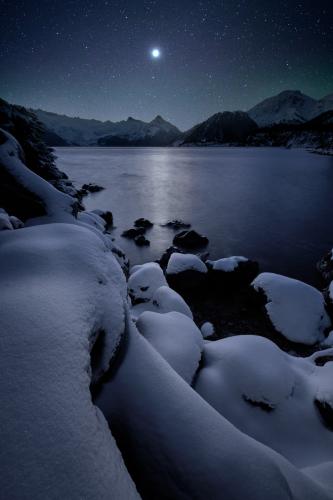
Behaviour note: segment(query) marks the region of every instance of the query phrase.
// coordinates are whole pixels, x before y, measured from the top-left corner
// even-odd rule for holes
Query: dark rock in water
[[[150,245],[150,241],[147,239],[146,239],[144,235],[139,235],[134,238],[134,242],[139,246],[148,246]]]
[[[81,191],[85,192],[94,193],[104,190],[105,188],[96,184],[92,183],[88,183],[90,184],[83,184]]]
[[[105,221],[108,226],[113,226],[113,215],[111,211],[106,211],[98,209],[96,209],[92,211],[92,212],[100,216]]]
[[[153,223],[147,219],[143,218],[139,218],[134,222],[134,226],[136,227],[151,228],[153,225]]]
[[[167,266],[171,255],[174,253],[182,253],[184,252],[180,249],[174,246],[169,246],[171,247],[168,247],[157,262],[158,262],[162,269],[166,269]]]
[[[144,234],[145,232],[145,228],[141,227],[137,227],[139,228],[131,228],[127,230],[126,230],[122,233],[122,237],[124,237],[130,239],[134,239],[139,236]]]
[[[216,290],[217,292],[228,293],[230,292],[230,287],[235,288],[248,285],[252,282],[259,273],[259,264],[255,261],[244,259],[243,261],[239,261],[234,264],[234,268],[227,270],[220,267],[211,261],[205,261],[208,269],[208,278],[209,284],[212,288],[212,290]],[[224,260],[229,261],[229,258]]]
[[[187,223],[184,222],[184,221],[176,219],[175,219],[171,221],[170,221],[165,224],[163,224],[163,227],[168,227],[175,230],[183,229],[187,229],[191,227],[191,224]]]
[[[333,280],[333,262],[332,251],[329,251],[317,264],[317,269],[320,274],[325,282],[328,284],[329,283]]]
[[[195,248],[206,246],[209,242],[208,238],[200,234],[193,230],[188,231],[183,231],[175,235],[173,242],[175,245],[179,245],[180,247],[192,249]]]

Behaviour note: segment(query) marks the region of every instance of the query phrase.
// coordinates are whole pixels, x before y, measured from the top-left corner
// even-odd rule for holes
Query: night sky
[[[14,103],[70,115],[116,121],[131,116],[149,121],[159,113],[183,130],[221,110],[247,109],[264,98],[286,89],[298,89],[317,98],[333,92],[333,0],[288,1],[256,0],[235,1],[195,0],[94,0],[31,0],[27,1],[1,0],[1,9],[1,59],[0,96]],[[152,49],[160,49],[160,58],[152,57]]]

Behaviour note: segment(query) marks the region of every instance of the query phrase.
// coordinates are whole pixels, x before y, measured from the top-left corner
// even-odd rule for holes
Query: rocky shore
[[[242,256],[224,256],[212,262],[205,253],[208,240],[182,221],[170,221],[169,228],[174,231],[174,247],[168,249],[159,261],[131,267],[124,253],[115,245],[110,228],[113,223],[112,211],[85,211],[78,191],[55,167],[51,157],[43,163],[42,158],[52,153],[35,143],[34,149],[42,174],[32,169],[23,143],[15,136],[17,113],[23,115],[26,138],[37,124],[21,110],[7,109],[0,134],[0,179],[6,181],[3,193],[16,193],[1,198],[0,225],[0,316],[2,376],[0,382],[2,461],[0,484],[4,498],[161,499],[170,500],[224,498],[231,500],[328,500],[333,498],[333,388],[333,336],[331,332],[333,319],[333,259],[331,250],[318,265],[326,285],[322,292],[300,281],[260,270],[257,263]],[[140,231],[134,238],[146,235],[152,222],[139,218],[131,229]]]

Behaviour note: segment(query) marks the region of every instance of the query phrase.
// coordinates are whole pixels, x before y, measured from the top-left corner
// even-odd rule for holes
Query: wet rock
[[[102,218],[103,218],[107,225],[109,226],[113,226],[113,215],[111,211],[106,211],[98,209],[96,209],[92,211],[92,212],[98,215]]]
[[[147,239],[145,237],[142,233],[141,235],[139,235],[134,238],[134,242],[135,242],[137,246],[148,246],[150,245],[150,241]]]
[[[184,221],[176,219],[173,219],[175,220],[170,221],[165,224],[163,224],[163,227],[167,227],[176,230],[183,229],[187,229],[191,227],[191,224],[187,223],[184,222]]]
[[[331,282],[333,279],[333,257],[332,250],[330,250],[317,264],[317,269],[324,281],[327,283]]]
[[[148,229],[149,228],[153,227],[153,223],[147,219],[143,218],[139,218],[134,222],[134,226],[136,227],[140,227]]]
[[[105,188],[97,184],[93,183],[89,183],[87,184],[83,184],[81,190],[81,192],[84,196],[84,193],[95,193],[104,190]]]
[[[131,228],[127,230],[126,230],[122,233],[122,237],[130,239],[134,239],[139,236],[144,234],[145,232],[145,228],[141,227],[137,227],[139,228]]]
[[[193,249],[201,247],[206,246],[209,242],[208,238],[200,234],[193,230],[188,231],[183,231],[175,235],[173,242],[174,244],[184,248]]]
[[[162,268],[162,269],[166,269],[170,258],[173,253],[182,253],[184,252],[180,249],[174,246],[169,246],[162,255],[158,262]]]

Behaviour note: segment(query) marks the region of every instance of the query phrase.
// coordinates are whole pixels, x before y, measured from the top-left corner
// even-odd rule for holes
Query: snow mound
[[[125,328],[125,316],[126,282],[118,265],[103,240],[92,231],[72,224],[48,224],[0,233],[0,268],[1,282],[0,321],[2,358],[1,365],[4,374],[0,379],[1,424],[0,429],[1,448],[0,453],[1,466],[0,479],[3,498],[33,498],[37,500],[64,498],[80,499],[139,498],[119,451],[102,414],[92,403],[90,389],[91,382],[97,381],[108,368],[122,338]]]
[[[163,313],[173,312],[173,311],[181,313],[187,316],[191,319],[193,319],[192,313],[189,307],[183,298],[174,290],[167,286],[160,286],[154,293],[152,298],[149,302],[139,303],[135,305],[131,308],[131,314],[133,319],[136,320],[143,312],[148,311]]]
[[[195,324],[189,317],[177,312],[171,312],[162,314],[153,312],[144,312],[139,318],[136,324],[140,332],[185,381],[191,383],[199,365],[203,346],[203,340],[200,331]]]
[[[152,299],[154,293],[160,286],[168,286],[161,267],[156,263],[150,262],[145,264],[135,266],[131,269],[128,284],[128,290],[134,304],[142,302],[147,302]]]
[[[153,305],[157,308],[159,312],[165,313],[174,311],[183,314],[193,320],[193,316],[191,310],[185,301],[177,292],[166,286],[162,286],[157,289],[154,294],[152,299]]]
[[[104,413],[115,436],[121,443],[127,466],[144,498],[202,499],[211,498],[221,498],[221,491],[225,499],[270,500],[290,499],[295,500],[329,500],[330,496],[325,485],[318,483],[300,471],[280,455],[241,432],[214,409],[182,379],[138,331],[130,319],[127,324],[126,336],[127,340],[126,353],[112,378],[105,383],[97,398],[97,403]],[[290,383],[286,383],[288,390],[281,390],[280,398],[289,391]],[[333,448],[330,444],[330,454]]]
[[[201,331],[203,338],[207,338],[213,335],[215,331],[213,324],[209,322],[205,322],[201,327]]]
[[[203,261],[197,256],[193,254],[172,253],[170,257],[166,271],[166,274],[177,274],[186,271],[196,271],[202,273],[207,273],[207,268]]]
[[[315,399],[326,402],[331,401],[333,391],[331,387],[333,363],[328,363],[324,366],[316,366],[314,358],[295,358],[280,350],[274,343],[262,337],[250,335],[242,335],[205,344],[203,355],[203,367],[198,373],[194,387],[204,399],[208,401],[217,411],[242,431],[275,450],[299,467],[312,466],[333,460],[333,434],[326,426],[315,405]]]
[[[268,315],[275,328],[279,332],[289,340],[295,342],[311,345],[324,339],[324,330],[330,326],[330,321],[325,309],[324,299],[321,293],[316,289],[309,285],[294,279],[272,273],[262,273],[252,283],[253,288],[257,291],[263,291],[268,301],[265,307]]]
[[[248,259],[242,256],[233,256],[231,257],[224,258],[214,261],[207,261],[207,264],[210,264],[213,270],[217,271],[230,272],[231,272],[238,268],[240,262],[248,262]]]

